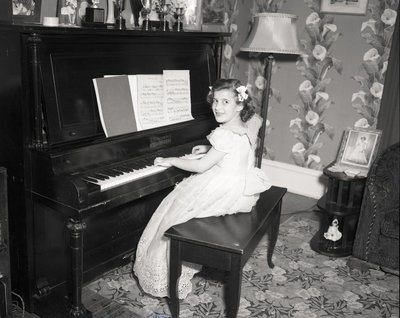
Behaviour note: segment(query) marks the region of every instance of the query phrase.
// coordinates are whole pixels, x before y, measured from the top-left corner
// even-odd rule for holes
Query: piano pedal
[[[36,282],[36,292],[34,296],[36,299],[40,299],[50,294],[51,293],[51,289],[49,286],[49,284],[46,278],[42,277],[43,278],[39,278]]]

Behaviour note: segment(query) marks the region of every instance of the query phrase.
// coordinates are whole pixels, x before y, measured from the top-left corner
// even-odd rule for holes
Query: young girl
[[[142,288],[145,292],[158,297],[168,297],[169,261],[169,239],[163,235],[170,227],[187,221],[193,218],[216,216],[241,212],[249,212],[257,200],[260,193],[266,190],[271,186],[267,178],[260,169],[254,167],[254,152],[256,145],[258,131],[261,125],[261,119],[255,112],[245,87],[238,80],[230,79],[220,79],[212,86],[206,100],[212,104],[212,110],[216,120],[220,125],[207,137],[211,146],[202,145],[193,147],[192,153],[205,155],[199,159],[167,158],[155,158],[155,165],[168,167],[172,166],[196,173],[185,179],[164,199],[153,215],[142,235],[138,245],[134,267],[134,271]],[[202,267],[196,264],[184,263],[182,267],[182,272],[179,282],[179,298],[186,298],[192,287],[190,280]]]

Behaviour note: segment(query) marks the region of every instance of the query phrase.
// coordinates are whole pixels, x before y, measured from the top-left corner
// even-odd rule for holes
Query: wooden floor
[[[109,300],[86,288],[83,289],[82,301],[87,309],[92,312],[94,318],[146,318],[137,316],[137,315],[121,306],[116,302]],[[288,219],[291,215],[300,213],[315,214],[314,210],[316,209],[316,200],[309,198],[288,193],[283,198],[281,223]],[[12,318],[41,318],[36,315],[26,312],[22,313],[21,307],[14,308]]]

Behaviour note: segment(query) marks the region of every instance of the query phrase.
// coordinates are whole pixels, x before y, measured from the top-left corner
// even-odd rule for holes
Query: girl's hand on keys
[[[156,157],[154,161],[154,165],[159,166],[167,167],[171,167],[172,166],[171,161],[172,158],[166,158],[160,157]]]

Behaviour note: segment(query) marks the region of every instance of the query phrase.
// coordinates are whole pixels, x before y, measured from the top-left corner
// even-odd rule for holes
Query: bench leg
[[[170,260],[169,293],[170,297],[169,306],[171,313],[171,318],[179,318],[179,308],[178,285],[178,280],[181,275],[182,268],[181,255],[180,243],[178,241],[171,239],[170,246]]]
[[[229,273],[227,285],[225,291],[225,302],[227,314],[227,318],[236,318],[238,311],[240,303],[241,288],[242,276],[241,257],[238,255],[232,255],[231,269]]]
[[[268,224],[267,229],[268,244],[267,257],[267,261],[268,265],[270,268],[274,268],[274,265],[272,261],[272,257],[276,244],[279,232],[280,218],[281,214],[282,198],[277,205],[275,207],[271,214],[271,218]]]

